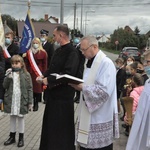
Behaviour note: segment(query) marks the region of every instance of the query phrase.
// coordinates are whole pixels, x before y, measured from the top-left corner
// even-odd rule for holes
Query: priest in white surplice
[[[97,39],[93,36],[88,36],[81,39],[81,45],[80,47],[83,54],[87,59],[87,64],[85,65],[84,76],[83,74],[84,83],[76,85],[70,84],[73,87],[81,92],[79,108],[78,122],[76,136],[76,141],[80,146],[80,150],[113,150],[113,143],[114,137],[119,138],[118,114],[117,106],[116,87],[116,69],[113,63],[98,47],[98,43]]]
[[[137,109],[135,115],[134,119],[130,133],[127,144],[126,149],[127,150],[150,150],[150,54],[150,50],[147,50],[144,54],[144,63],[143,61],[144,68],[146,73],[149,78],[149,79],[147,79],[145,83],[144,88],[140,97]]]

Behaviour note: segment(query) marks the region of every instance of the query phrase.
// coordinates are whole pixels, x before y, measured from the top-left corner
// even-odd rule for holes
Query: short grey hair
[[[87,40],[89,44],[90,45],[94,44],[98,46],[98,40],[96,39],[97,38],[91,35],[89,35],[84,37],[79,41],[82,42],[83,40]]]

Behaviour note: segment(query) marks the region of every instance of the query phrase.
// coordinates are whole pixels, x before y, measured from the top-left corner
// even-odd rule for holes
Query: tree
[[[15,32],[19,31],[17,29],[17,20],[9,15],[5,14],[2,14],[2,19],[3,25],[6,20],[7,24],[11,29],[12,30]]]
[[[110,43],[105,45],[107,47],[105,48],[115,49],[116,49],[116,48],[115,41],[119,41],[118,47],[117,49],[120,50],[124,47],[130,46],[131,47],[138,47],[139,49],[143,49],[144,46],[145,48],[146,43],[146,39],[147,39],[146,35],[141,35],[139,34],[140,30],[139,31],[138,27],[136,27],[134,33],[129,32],[123,29],[124,28],[119,28],[115,30],[114,30],[113,34],[110,35],[111,39],[110,41],[111,41]]]
[[[136,26],[134,31],[135,35],[139,35],[140,31],[138,27],[139,26]]]

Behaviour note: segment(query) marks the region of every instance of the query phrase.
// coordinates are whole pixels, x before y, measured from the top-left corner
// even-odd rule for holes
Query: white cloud
[[[127,25],[128,25],[134,30],[135,27],[138,26],[141,32],[139,33],[147,33],[150,29],[150,19],[149,10],[150,2],[147,0],[145,0],[137,2],[137,0],[128,0],[124,1],[124,0],[117,1],[107,0],[103,1],[99,0],[83,0],[84,7],[83,8],[83,24],[83,29],[85,29],[85,25],[84,23],[86,11],[93,10],[95,10],[95,13],[87,13],[87,20],[91,20],[87,22],[86,29],[86,33],[89,34],[99,34],[103,33],[108,34],[114,33],[112,32],[119,27],[123,27],[123,28]],[[60,18],[60,1],[62,0],[56,0],[52,2],[48,0],[43,0],[42,2],[38,0],[31,0],[31,18],[39,19],[44,17],[44,14],[49,14],[49,16],[54,16]],[[22,0],[18,1],[19,0],[12,0],[11,2],[7,0],[3,1],[5,2],[0,2],[1,4],[1,13],[4,14],[9,14],[13,17],[17,19],[25,19],[27,10],[28,9],[27,4],[27,0],[26,2]],[[81,12],[81,4],[82,0],[64,0],[64,23],[68,24],[70,28],[73,28],[74,20],[74,8],[73,8],[75,1],[77,4],[77,10],[76,12],[77,16],[76,25],[80,30]],[[11,4],[9,3],[13,3],[13,5]]]

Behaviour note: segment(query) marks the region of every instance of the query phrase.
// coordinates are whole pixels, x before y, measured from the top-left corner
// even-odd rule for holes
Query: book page
[[[50,75],[56,76],[56,80],[60,80],[59,81],[61,80],[63,82],[64,81],[68,83],[72,83],[77,84],[85,82],[81,79],[67,74],[62,75],[56,74],[58,73],[54,73]]]

